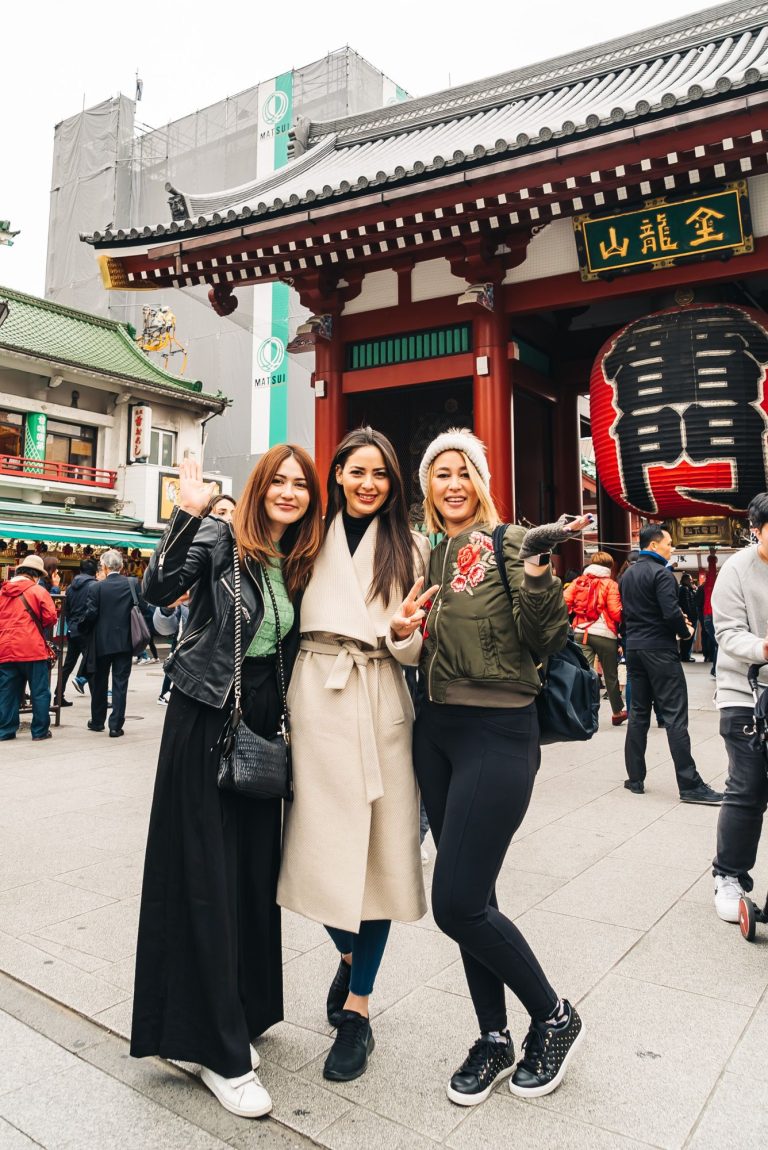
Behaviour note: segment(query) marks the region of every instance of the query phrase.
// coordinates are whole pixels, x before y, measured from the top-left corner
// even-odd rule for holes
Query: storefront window
[[[19,413],[0,411],[0,455],[22,456],[22,449],[23,416]]]
[[[55,421],[49,421],[47,426],[46,445],[46,461],[91,467],[95,466],[96,458],[96,429]]]
[[[151,443],[149,459],[150,464],[167,467],[175,467],[176,455],[176,432],[158,429],[152,429],[151,436]]]

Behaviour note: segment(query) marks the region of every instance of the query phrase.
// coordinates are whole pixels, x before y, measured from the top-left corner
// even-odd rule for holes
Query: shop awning
[[[153,550],[160,538],[160,533],[148,533],[79,524],[68,524],[64,521],[27,523],[0,519],[0,537],[6,539],[44,541],[51,547],[56,543],[102,547],[114,546],[132,549]]]

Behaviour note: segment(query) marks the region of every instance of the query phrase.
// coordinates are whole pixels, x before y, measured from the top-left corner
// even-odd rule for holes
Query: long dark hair
[[[233,514],[232,526],[241,559],[248,554],[263,566],[283,555],[283,577],[289,597],[293,600],[306,585],[322,541],[320,486],[319,479],[313,460],[303,448],[288,444],[279,444],[269,449],[257,463],[247,481]],[[281,540],[279,552],[271,538],[270,529],[264,505],[264,497],[282,464],[290,457],[295,458],[304,473],[310,497],[308,508],[302,518],[287,528]]]
[[[368,597],[369,601],[379,597],[387,604],[392,594],[404,596],[414,582],[414,545],[409,525],[407,505],[401,471],[393,445],[383,434],[367,425],[348,433],[338,446],[330,466],[327,483],[328,498],[325,525],[326,536],[334,519],[345,504],[343,490],[336,478],[336,466],[343,468],[346,462],[355,451],[366,446],[376,447],[381,453],[390,483],[389,493],[377,516],[379,525],[374,557],[373,576]]]

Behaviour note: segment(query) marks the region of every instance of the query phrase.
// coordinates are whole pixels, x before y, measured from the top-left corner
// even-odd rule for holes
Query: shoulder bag
[[[536,701],[542,743],[566,741],[585,741],[591,738],[598,730],[600,698],[598,679],[579,646],[572,638],[568,638],[563,649],[550,655],[545,665],[540,666],[541,689]],[[503,542],[507,526],[503,523],[493,531],[494,554],[501,579],[511,604],[512,595],[503,554]]]
[[[149,629],[140,608],[134,578],[129,576],[129,582],[133,603],[130,612],[130,633],[132,652],[134,656],[140,655],[148,645],[151,637]]]
[[[48,664],[49,670],[53,668],[57,661],[58,657],[58,647],[46,637],[44,629],[40,620],[30,606],[22,592],[21,598],[25,608],[35,623],[42,637],[46,647],[46,660]]]
[[[235,665],[233,710],[222,735],[220,759],[217,778],[219,788],[232,791],[254,799],[293,799],[293,783],[291,759],[289,720],[284,669],[283,646],[277,604],[267,571],[262,567],[263,580],[271,599],[277,634],[277,661],[282,703],[282,712],[279,732],[268,739],[252,731],[243,720],[241,709],[242,681],[242,616],[239,554],[234,543],[234,556]]]

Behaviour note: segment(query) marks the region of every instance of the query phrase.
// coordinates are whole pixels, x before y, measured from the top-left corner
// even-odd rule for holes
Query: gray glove
[[[528,530],[523,538],[519,555],[522,560],[529,559],[551,551],[555,545],[568,539],[577,537],[578,533],[566,529],[568,524],[572,522],[572,517],[563,514],[556,522],[545,524]]]

